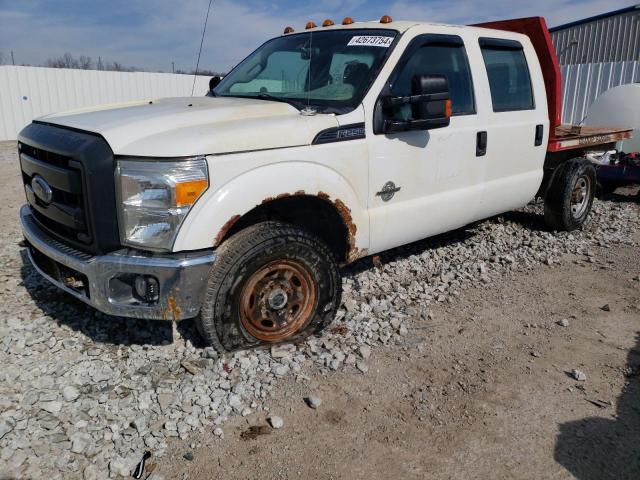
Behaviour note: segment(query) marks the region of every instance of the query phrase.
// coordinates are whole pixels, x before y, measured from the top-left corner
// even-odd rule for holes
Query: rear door
[[[486,122],[486,159],[485,190],[480,206],[480,217],[486,217],[524,206],[533,198],[541,183],[549,128],[546,96],[542,74],[536,54],[527,38],[523,37],[517,40],[503,38],[479,37],[478,46],[484,64],[481,81],[488,83],[490,104],[487,109]]]

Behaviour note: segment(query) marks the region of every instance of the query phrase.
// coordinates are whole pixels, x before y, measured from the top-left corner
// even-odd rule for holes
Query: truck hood
[[[107,105],[64,112],[41,117],[37,121],[93,132],[105,138],[116,155],[155,157],[174,157],[237,152],[309,145],[318,133],[325,129],[338,126],[337,118],[331,114],[305,116],[289,104],[258,99],[197,97],[185,97]]]

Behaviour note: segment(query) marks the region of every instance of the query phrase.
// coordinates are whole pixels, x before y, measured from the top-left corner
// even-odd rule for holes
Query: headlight
[[[204,156],[176,161],[159,160],[155,161],[124,159],[118,161],[116,172],[116,183],[118,188],[119,224],[122,244],[156,250],[171,250],[180,225],[193,205],[208,187],[207,163]]]

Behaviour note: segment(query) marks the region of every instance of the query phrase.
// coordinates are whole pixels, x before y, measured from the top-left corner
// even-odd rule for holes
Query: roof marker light
[[[331,19],[327,19],[323,22],[322,26],[325,27],[333,26],[334,24],[334,23]]]
[[[289,34],[294,32],[295,31],[293,27],[289,26],[287,26],[284,30],[284,34]]]
[[[342,25],[349,25],[354,23],[354,20],[350,17],[345,17],[342,22]]]
[[[380,22],[381,23],[385,24],[390,23],[393,21],[391,17],[388,15],[383,15],[385,16],[381,17]]]
[[[316,28],[317,26],[313,21],[309,21],[306,25],[306,27],[304,28],[308,29],[306,30]]]

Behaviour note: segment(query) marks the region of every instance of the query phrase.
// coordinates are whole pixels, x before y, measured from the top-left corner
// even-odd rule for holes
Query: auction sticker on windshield
[[[348,46],[373,46],[386,48],[390,47],[393,41],[393,37],[381,36],[355,36],[349,41]]]

